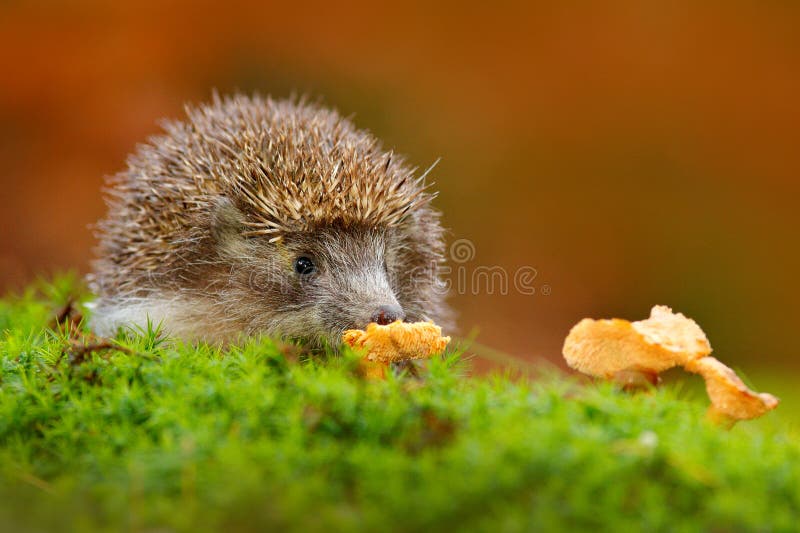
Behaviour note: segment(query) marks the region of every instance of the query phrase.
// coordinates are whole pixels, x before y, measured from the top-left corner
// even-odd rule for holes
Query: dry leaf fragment
[[[601,320],[584,319],[572,328],[564,343],[563,354],[569,366],[583,373],[608,379],[627,375],[633,371],[652,377],[651,382],[657,381],[657,374],[674,366],[682,366],[688,371],[702,375],[706,381],[706,388],[712,403],[708,414],[716,420],[734,420],[754,418],[776,407],[779,400],[770,394],[759,394],[749,390],[733,371],[716,359],[709,357],[711,346],[705,334],[696,322],[680,313],[675,313],[667,306],[654,306],[649,319],[633,322],[619,319]]]
[[[364,361],[364,372],[367,377],[383,377],[386,369],[390,363],[426,358],[442,353],[450,341],[450,337],[442,337],[440,327],[431,322],[404,323],[400,320],[387,325],[381,325],[374,323],[369,324],[365,330],[346,330],[343,335],[343,343],[355,348],[365,348],[367,352]]]

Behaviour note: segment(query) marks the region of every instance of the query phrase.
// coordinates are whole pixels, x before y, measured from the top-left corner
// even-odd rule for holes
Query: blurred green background
[[[511,279],[507,294],[473,283],[452,292],[462,334],[477,329],[479,342],[518,357],[560,359],[560,344],[571,326],[584,316],[644,318],[653,304],[666,304],[696,319],[705,329],[719,358],[755,376],[763,372],[791,377],[799,367],[793,340],[798,330],[800,147],[800,3],[783,1],[739,2],[580,2],[468,4],[462,2],[385,4],[225,2],[5,2],[0,5],[0,196],[0,290],[16,290],[39,274],[72,267],[85,273],[94,241],[88,225],[105,213],[100,191],[104,176],[119,171],[136,143],[157,132],[160,118],[181,116],[183,103],[207,100],[212,92],[255,91],[280,97],[300,92],[321,98],[424,168],[442,157],[433,174],[451,241],[468,239],[470,260],[452,264],[470,280],[479,267],[501,267]],[[514,290],[513,276],[522,267],[534,267],[533,295]]]

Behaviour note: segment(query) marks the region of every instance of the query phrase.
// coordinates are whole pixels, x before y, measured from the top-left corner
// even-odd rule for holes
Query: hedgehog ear
[[[241,233],[245,227],[244,222],[245,218],[242,212],[227,198],[222,198],[215,203],[211,213],[211,234],[219,245],[224,248],[232,247],[245,240]]]

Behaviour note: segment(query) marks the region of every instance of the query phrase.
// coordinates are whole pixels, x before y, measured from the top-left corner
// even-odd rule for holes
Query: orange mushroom
[[[649,319],[633,322],[619,319],[601,320],[584,319],[572,328],[564,343],[563,354],[568,365],[583,373],[608,379],[631,380],[631,375],[642,374],[655,384],[659,373],[675,366],[681,366],[687,371],[699,374],[704,378],[711,403],[708,416],[718,422],[733,422],[737,420],[755,418],[776,407],[780,401],[770,394],[753,392],[744,385],[735,372],[716,359],[709,356],[712,350],[706,335],[695,321],[664,306],[654,306]]]
[[[384,378],[386,370],[391,363],[427,358],[442,353],[450,341],[450,337],[442,337],[440,327],[431,322],[406,323],[401,321],[396,321],[387,325],[381,325],[374,323],[369,324],[365,330],[346,330],[343,335],[343,342],[351,347],[366,349],[367,352],[362,363],[364,375],[371,378]]]
[[[713,357],[705,357],[700,359],[689,362],[685,367],[687,371],[699,374],[705,379],[707,393],[712,402],[708,412],[709,418],[726,425],[739,420],[756,418],[773,409],[779,404],[779,399],[769,393],[757,393],[749,389],[735,373],[734,371]]]

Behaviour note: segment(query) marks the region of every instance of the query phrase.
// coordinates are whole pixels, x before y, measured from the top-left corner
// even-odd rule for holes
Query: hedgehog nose
[[[378,307],[371,317],[371,321],[381,325],[387,325],[397,320],[402,320],[406,317],[403,311],[398,305],[383,305]]]

